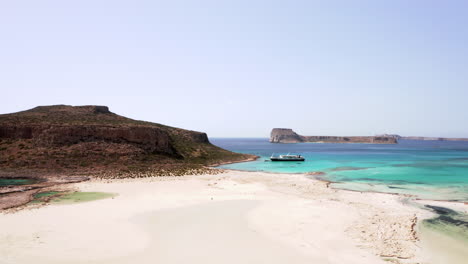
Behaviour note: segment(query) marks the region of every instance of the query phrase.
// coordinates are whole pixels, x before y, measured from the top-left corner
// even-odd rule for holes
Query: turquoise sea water
[[[240,170],[292,173],[323,172],[324,174],[316,177],[334,182],[333,186],[339,188],[363,191],[372,191],[409,194],[428,199],[468,201],[468,142],[428,141],[401,140],[398,144],[387,145],[375,144],[341,144],[319,143],[281,144],[270,144],[266,138],[246,139],[224,139],[216,138],[210,140],[214,144],[232,151],[253,154],[262,157],[256,161],[224,165],[219,167]],[[268,159],[273,153],[282,154],[287,152],[300,154],[306,157],[306,162],[272,162]]]

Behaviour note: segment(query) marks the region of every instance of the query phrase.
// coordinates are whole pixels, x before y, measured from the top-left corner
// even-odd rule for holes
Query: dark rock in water
[[[455,215],[457,214],[456,211],[452,210],[448,208],[436,206],[428,205],[426,205],[424,206],[430,209],[434,212],[440,215],[445,215],[450,214]]]
[[[343,167],[337,167],[330,170],[333,171],[346,171],[359,170],[363,170],[370,169],[370,167],[356,167],[347,166]]]
[[[405,188],[393,186],[388,186],[389,189],[405,189]]]
[[[430,219],[424,220],[428,223],[433,224],[440,224],[442,223],[449,224],[462,227],[468,229],[468,222],[461,218],[464,218],[464,216],[457,212],[448,208],[436,206],[428,205],[424,206],[430,209],[435,213],[439,215],[438,217]]]
[[[315,175],[313,176],[320,175],[325,175],[325,172],[317,171],[314,171],[306,173],[306,175]]]
[[[397,138],[390,136],[352,136],[348,137],[338,136],[302,136],[296,133],[292,129],[286,128],[275,128],[271,131],[270,140],[271,143],[301,143],[306,142],[329,143],[360,143],[383,144],[394,144],[398,143]]]

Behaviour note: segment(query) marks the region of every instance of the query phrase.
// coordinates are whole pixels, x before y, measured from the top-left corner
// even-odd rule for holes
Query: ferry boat
[[[299,155],[292,155],[288,153],[287,155],[283,155],[275,156],[272,154],[272,156],[270,158],[271,161],[305,161],[305,158],[303,156]]]

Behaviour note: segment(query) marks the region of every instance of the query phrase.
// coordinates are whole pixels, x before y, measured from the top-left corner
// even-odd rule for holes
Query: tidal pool
[[[55,203],[56,204],[69,204],[83,202],[88,202],[98,200],[115,197],[117,195],[113,193],[97,192],[73,192],[71,193],[66,193],[63,195],[58,196],[57,198],[53,198],[51,202]]]
[[[25,178],[0,178],[0,187],[8,186],[23,185],[33,184],[38,182],[38,180],[37,179]]]
[[[48,192],[43,192],[37,193],[33,195],[33,200],[29,203],[39,203],[48,202],[52,197],[57,196],[63,193],[64,192],[54,191],[46,191]]]
[[[29,203],[38,203],[49,202],[55,204],[70,204],[84,202],[88,202],[98,200],[115,197],[117,195],[113,193],[97,192],[75,192],[51,191],[46,192],[42,192],[38,193],[33,196],[35,198]]]

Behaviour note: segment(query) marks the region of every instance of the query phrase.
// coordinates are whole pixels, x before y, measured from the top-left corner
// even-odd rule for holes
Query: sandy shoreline
[[[73,184],[73,188],[83,191],[118,193],[116,198],[66,205],[50,205],[36,209],[29,209],[7,214],[0,214],[0,263],[206,263],[390,263],[437,263],[419,240],[419,220],[433,215],[427,211],[403,204],[401,196],[376,193],[363,193],[332,189],[324,182],[308,178],[299,174],[272,174],[256,172],[227,171],[218,175],[206,175],[113,180],[95,180]],[[457,204],[458,209],[466,211],[467,205]],[[444,206],[452,204],[445,201]]]

